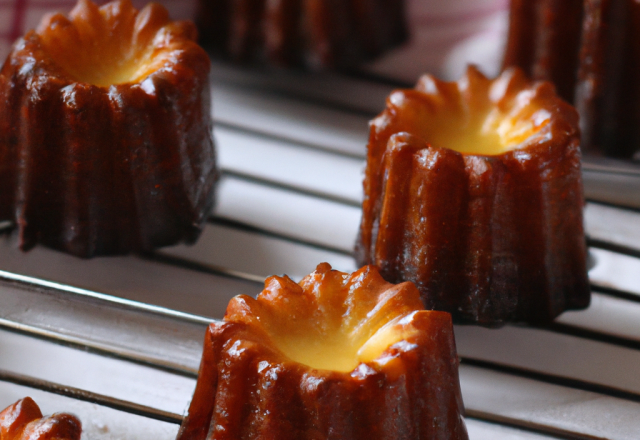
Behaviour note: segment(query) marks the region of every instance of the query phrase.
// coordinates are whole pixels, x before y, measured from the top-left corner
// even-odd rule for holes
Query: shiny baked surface
[[[172,257],[169,263],[131,256],[83,260],[39,246],[23,254],[4,236],[0,241],[0,264],[3,270],[60,283],[53,287],[44,281],[32,290],[26,281],[0,280],[2,326],[53,332],[61,338],[77,338],[81,350],[26,334],[0,329],[0,368],[170,412],[178,424],[192,397],[202,352],[202,336],[210,320],[223,318],[229,298],[238,294],[254,295],[262,289],[265,276],[284,272],[298,282],[323,260],[345,273],[357,270],[351,255],[360,220],[367,122],[391,91],[389,86],[337,78],[285,77],[289,95],[278,97],[263,88],[266,78],[218,64],[214,65],[216,134],[221,168],[253,179],[227,174],[221,181],[218,206],[196,245],[167,248],[160,254]],[[639,212],[595,201],[596,194],[587,187],[586,226],[590,239],[590,279],[594,290],[588,310],[562,314],[550,330],[508,325],[498,330],[466,325],[456,327],[456,345],[461,361],[459,369],[469,437],[475,440],[547,440],[561,429],[576,437],[635,438],[640,429],[640,404],[630,396],[640,392],[637,375],[640,304],[634,298],[640,291],[638,257],[603,245],[640,249]],[[4,407],[27,395],[33,396],[46,414],[64,409],[80,416],[86,437],[93,439],[174,440],[180,426],[109,408],[8,383],[0,379],[0,402]],[[120,297],[166,308],[162,314],[149,310],[122,306]],[[66,288],[82,288],[106,294],[100,303]],[[84,348],[98,344],[115,355],[95,354]],[[332,98],[333,107],[313,100],[319,92]],[[585,182],[605,173],[583,168]],[[271,86],[284,85],[281,75],[271,77]],[[363,113],[336,109],[357,104]],[[175,311],[185,312],[197,325],[177,315]],[[623,176],[611,174],[623,185]],[[220,275],[223,268],[234,276]]]
[[[367,266],[351,274],[331,270],[331,266],[324,262],[298,284],[286,277],[269,277],[258,297],[239,296],[230,301],[224,322],[211,324],[207,333],[197,386],[189,410],[177,439],[232,438],[260,439],[266,436],[296,440],[333,436],[346,440],[371,438],[384,439],[404,439],[435,438],[468,439],[464,424],[451,319],[448,313],[424,310],[417,289],[410,283],[391,285],[383,280],[374,266]]]
[[[80,440],[81,436],[82,428],[81,422],[73,415],[61,413],[55,414],[44,418],[39,407],[29,396],[20,400],[6,408],[0,414],[0,438],[3,440]]]
[[[115,1],[100,7],[88,0],[80,0],[68,18],[58,13],[44,18],[37,31],[31,31],[16,42],[0,73],[0,187],[0,220],[11,222],[19,237],[21,249],[27,250],[39,243],[82,257],[138,252],[181,242],[194,242],[213,204],[213,188],[218,177],[211,129],[209,71],[209,56],[197,44],[195,26],[189,22],[171,22],[165,8],[154,3],[137,12],[128,0]]]
[[[413,313],[423,309],[418,292],[411,284],[393,286],[383,281],[374,270],[369,268],[353,276],[339,272],[330,272],[330,267],[325,263],[298,285],[287,278],[273,277],[268,280],[264,291],[256,299],[246,296],[233,298],[228,307],[225,320],[232,322],[242,322],[266,332],[275,347],[291,360],[313,368],[344,372],[350,372],[361,363],[374,362],[384,351],[395,343],[415,336],[417,329],[405,324],[413,320]]]
[[[53,61],[75,80],[103,87],[126,83],[138,82],[145,79],[148,75],[162,68],[164,64],[171,63],[172,52],[184,45],[185,40],[195,40],[197,33],[192,23],[186,21],[172,22],[166,9],[156,3],[151,3],[139,12],[128,1],[112,2],[100,7],[89,0],[81,0],[67,17],[62,14],[53,14],[42,20],[36,32],[40,38],[43,48]]]
[[[574,108],[557,97],[551,83],[531,83],[517,70],[508,70],[492,81],[472,67],[458,82],[444,82],[427,75],[420,79],[415,89],[395,91],[388,97],[386,109],[371,123],[364,187],[363,212],[356,252],[359,264],[378,264],[385,279],[394,282],[409,280],[417,284],[427,308],[450,311],[457,321],[497,327],[508,321],[524,321],[534,324],[547,324],[565,310],[586,307],[589,301],[582,213],[583,193],[581,176],[578,119]]]

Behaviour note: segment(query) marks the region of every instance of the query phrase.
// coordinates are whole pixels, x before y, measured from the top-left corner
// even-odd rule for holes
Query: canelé
[[[62,413],[58,413],[44,418],[39,407],[31,398],[27,397],[11,405],[5,409],[0,413],[0,440],[80,440],[82,431],[81,422],[73,415]]]
[[[384,278],[393,283],[408,280],[416,284],[427,308],[451,312],[456,322],[496,326],[512,320],[544,325],[566,310],[584,308],[589,304],[590,296],[586,266],[587,258],[582,216],[583,198],[581,175],[578,116],[574,109],[556,96],[553,85],[547,82],[530,83],[518,69],[508,70],[492,82],[471,66],[459,82],[443,82],[429,75],[421,78],[415,89],[394,91],[387,100],[387,107],[371,124],[364,187],[363,212],[356,252],[358,263],[378,265]]]
[[[283,66],[300,66],[313,69],[326,68],[346,68],[373,57],[404,41],[407,35],[404,13],[404,0],[350,0],[336,1],[314,0],[241,1],[225,0],[199,0],[198,24],[203,38],[203,44],[210,46],[214,53],[239,62],[268,63]]]
[[[218,176],[211,130],[209,74],[210,64],[206,52],[196,44],[196,28],[191,22],[171,22],[164,7],[153,3],[138,12],[127,0],[113,2],[100,7],[87,0],[80,0],[68,18],[58,13],[44,18],[37,31],[31,31],[16,42],[0,73],[0,221],[11,221],[17,230],[21,248],[26,250],[38,243],[84,257],[96,255],[147,251],[156,247],[195,240],[212,205],[214,185]]]
[[[203,355],[194,396],[178,435],[178,440],[219,439],[264,439],[297,440],[314,439],[369,440],[468,439],[462,416],[463,408],[459,385],[457,359],[451,319],[448,313],[424,310],[417,289],[410,283],[392,285],[383,280],[374,266],[367,266],[351,274],[335,271],[325,262],[298,284],[286,277],[270,277],[257,299],[239,295],[230,301],[224,321],[211,324],[205,338]]]
[[[608,1],[575,0],[557,1],[534,0],[511,0],[510,24],[504,66],[520,66],[530,76],[536,79],[550,80],[555,83],[561,96],[575,105],[580,114],[584,150],[593,153],[625,158],[640,154],[640,3],[632,0]]]

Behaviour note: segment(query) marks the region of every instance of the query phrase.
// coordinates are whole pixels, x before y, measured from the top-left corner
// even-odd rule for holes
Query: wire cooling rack
[[[146,255],[82,260],[40,247],[25,255],[16,249],[12,238],[0,239],[0,408],[30,394],[46,413],[66,410],[81,416],[86,439],[173,439],[194,388],[204,331],[210,320],[222,318],[227,301],[236,294],[258,294],[265,276],[286,273],[296,280],[312,271],[319,262],[328,261],[336,269],[351,271],[356,267],[351,255],[360,217],[361,183],[369,119],[383,108],[385,98],[395,85],[372,79],[245,72],[214,64],[213,106],[219,157],[223,172],[216,209],[196,246],[177,246]],[[640,166],[586,157],[584,165],[587,231],[590,248],[590,277],[593,293],[592,305],[587,311],[565,313],[548,330],[511,325],[497,331],[468,326],[455,328],[468,430],[472,440],[613,439],[640,439]]]

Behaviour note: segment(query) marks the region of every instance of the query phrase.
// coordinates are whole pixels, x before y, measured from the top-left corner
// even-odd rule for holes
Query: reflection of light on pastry
[[[166,9],[157,4],[151,4],[139,12],[126,0],[116,1],[100,7],[88,0],[80,0],[69,16],[54,14],[45,18],[36,32],[30,31],[16,43],[0,74],[0,186],[0,221],[9,220],[17,227],[21,249],[26,250],[39,243],[83,257],[144,251],[179,242],[194,242],[213,204],[213,189],[217,176],[211,128],[208,55],[196,43],[196,30],[192,22],[170,22]]]
[[[285,277],[270,277],[265,283],[265,290],[255,299],[245,296],[235,297],[229,304],[224,322],[212,324],[207,334],[197,387],[187,416],[179,434],[178,439],[231,438],[261,438],[268,432],[271,438],[300,440],[332,436],[346,440],[371,438],[382,439],[445,438],[468,439],[461,416],[462,410],[452,326],[449,313],[424,311],[418,290],[410,283],[393,285],[383,281],[375,267],[365,267],[351,274],[331,270],[328,264],[324,263],[298,284]]]
[[[586,249],[582,221],[582,188],[580,170],[579,130],[575,110],[556,96],[550,83],[530,83],[519,71],[509,70],[492,82],[471,67],[459,82],[442,82],[431,76],[422,77],[414,90],[398,90],[389,97],[386,110],[372,122],[368,152],[363,213],[357,252],[359,264],[378,264],[384,277],[391,282],[410,280],[417,284],[427,308],[450,311],[457,320],[492,326],[511,320],[545,324],[565,310],[586,307],[590,301],[586,270]]]
[[[81,423],[76,417],[69,414],[59,413],[46,417],[43,416],[37,404],[31,398],[27,397],[11,405],[5,409],[0,413],[0,439],[6,440],[80,440],[82,429]]]
[[[56,64],[75,80],[104,87],[125,83],[141,81],[164,65],[169,59],[172,48],[163,41],[170,37],[168,12],[164,8],[150,7],[139,12],[126,3],[112,3],[100,10],[87,0],[82,0],[71,12],[69,18],[59,14],[54,14],[46,18],[40,23],[37,32],[40,36],[44,49]]]
[[[273,277],[266,285],[265,291],[257,300],[247,297],[235,298],[228,307],[226,320],[253,323],[263,327],[278,348],[290,359],[313,368],[349,372],[362,362],[372,362],[388,347],[415,333],[416,329],[410,325],[414,312],[423,308],[418,295],[413,286],[405,285],[400,288],[393,287],[379,279],[380,286],[371,298],[363,297],[354,292],[361,287],[362,280],[355,279],[348,281],[348,274],[327,274],[328,266],[318,268],[319,272],[303,280],[300,287]],[[372,269],[370,273],[363,272],[360,277],[375,277]],[[349,289],[335,284],[336,280],[345,285],[350,285]],[[329,279],[324,287],[322,280],[323,276]],[[339,276],[343,279],[330,279]]]

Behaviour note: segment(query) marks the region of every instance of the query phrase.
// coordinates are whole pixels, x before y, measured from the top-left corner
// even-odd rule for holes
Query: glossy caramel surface
[[[37,404],[31,398],[27,397],[22,399],[0,412],[0,440],[80,440],[81,436],[82,428],[80,421],[74,416],[69,414],[59,413],[46,417],[43,416]]]
[[[265,289],[255,300],[246,296],[236,297],[230,302],[224,322],[212,324],[207,332],[196,392],[178,436],[180,440],[243,438],[248,439],[272,438],[298,440],[335,437],[346,440],[367,439],[468,439],[461,417],[463,410],[460,392],[452,324],[448,313],[423,310],[419,294],[411,283],[392,285],[383,280],[375,267],[369,266],[350,274],[331,270],[328,264],[324,263],[298,284],[285,277],[270,277],[265,284]]]
[[[192,23],[184,21],[171,23],[167,10],[157,4],[151,4],[146,8],[139,12],[127,2],[113,2],[99,8],[89,0],[81,0],[67,17],[61,14],[54,14],[46,17],[40,24],[37,30],[44,51],[51,57],[52,61],[63,69],[74,80],[104,87],[126,83],[139,82],[170,61],[171,53],[180,43],[180,37],[186,36],[190,39],[195,39],[196,33]]]
[[[590,298],[586,268],[586,247],[582,222],[582,195],[578,119],[575,110],[557,97],[551,83],[530,83],[519,70],[508,70],[493,82],[471,67],[459,82],[446,83],[429,76],[423,77],[414,90],[395,91],[388,100],[386,110],[372,122],[364,186],[363,214],[356,253],[359,264],[377,264],[384,278],[391,282],[410,280],[417,284],[427,308],[452,312],[456,321],[495,326],[514,320],[544,325],[566,309],[587,307]],[[485,129],[493,131],[491,137],[484,134]],[[495,145],[486,145],[493,138]]]
[[[421,78],[415,91],[404,90],[392,93],[388,99],[389,105],[402,113],[401,119],[410,134],[426,140],[434,147],[453,150],[466,155],[496,156],[523,147],[541,137],[540,131],[549,123],[552,115],[547,102],[550,91],[545,89],[531,90],[518,90],[524,80],[521,76],[506,75],[495,81],[490,81],[475,70],[471,68],[466,76],[457,83],[444,83],[427,74]]]
[[[325,263],[298,285],[286,278],[272,277],[267,280],[265,289],[256,299],[246,296],[235,297],[230,303],[224,320],[231,322],[242,322],[268,334],[274,346],[290,359],[313,368],[345,372],[350,372],[362,362],[373,362],[382,352],[395,343],[412,336],[416,329],[405,324],[415,319],[413,313],[423,309],[419,294],[413,285],[406,283],[396,286],[387,283],[372,269],[352,277],[329,269]]]
[[[213,204],[214,186],[218,177],[211,128],[209,73],[210,64],[207,54],[195,42],[195,26],[187,22],[169,22],[167,10],[154,3],[138,12],[127,0],[116,1],[100,7],[87,0],[81,0],[68,18],[58,14],[44,18],[37,32],[32,31],[19,40],[0,71],[0,173],[0,220],[10,220],[17,232],[20,248],[27,250],[39,243],[82,257],[147,251],[163,245],[195,241]]]

